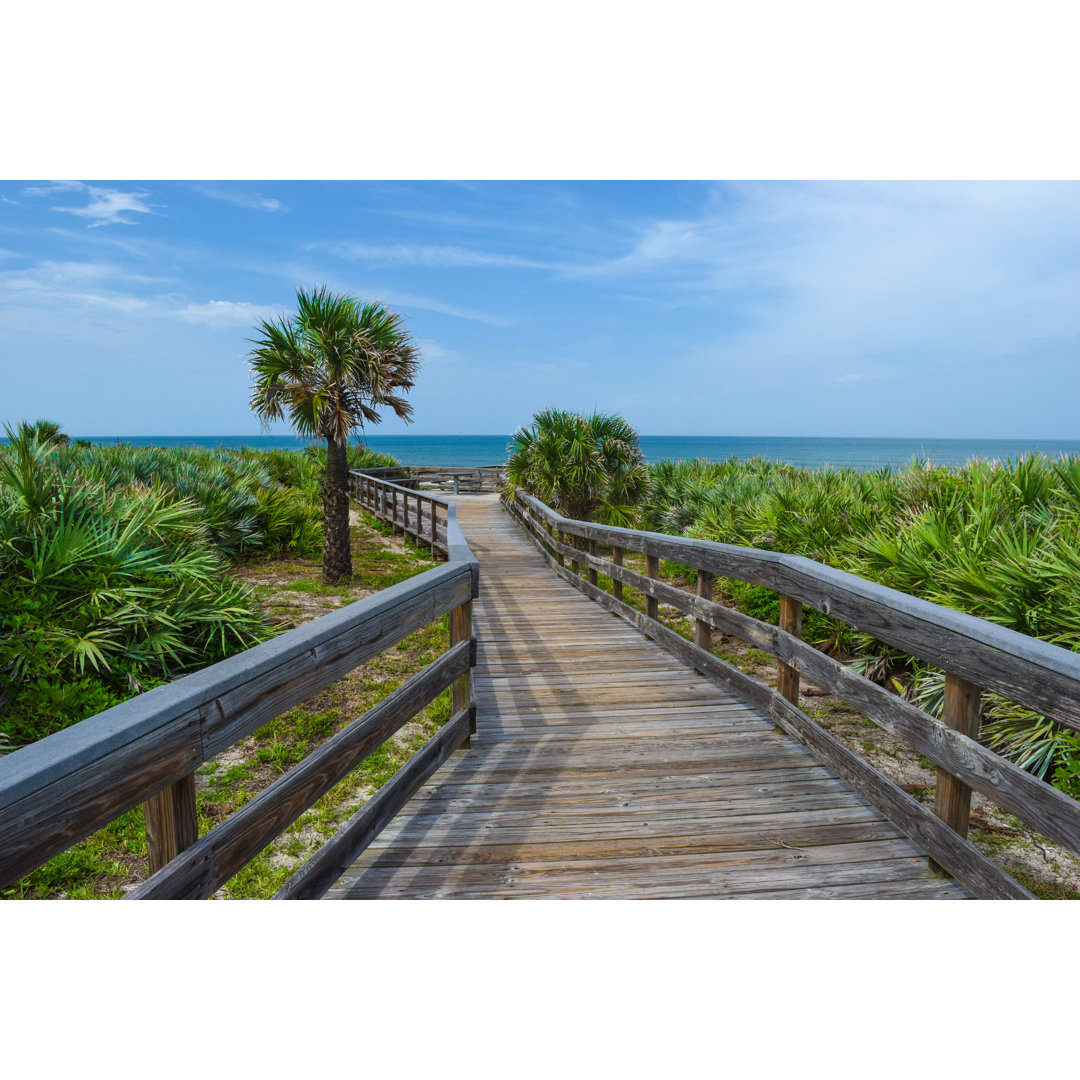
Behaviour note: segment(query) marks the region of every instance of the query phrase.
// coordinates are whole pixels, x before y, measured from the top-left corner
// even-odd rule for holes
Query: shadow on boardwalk
[[[968,898],[963,886],[930,875],[924,854],[877,811],[766,718],[695,672],[554,575],[493,495],[457,499],[459,519],[481,564],[481,595],[473,609],[480,654],[474,680],[478,727],[471,746],[445,764],[329,893],[330,898],[543,897],[664,898]]]

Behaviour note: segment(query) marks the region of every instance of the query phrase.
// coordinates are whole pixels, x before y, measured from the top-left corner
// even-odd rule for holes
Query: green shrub
[[[1036,454],[1005,462],[974,461],[956,469],[916,459],[906,468],[861,473],[851,469],[803,469],[763,459],[658,463],[650,468],[650,486],[642,507],[644,528],[804,556],[929,601],[959,610],[1069,649],[1080,650],[1080,456],[1053,461]],[[985,733],[987,744],[1041,776],[1051,776],[1065,758],[1066,731],[1042,717],[995,698],[990,704]],[[859,668],[887,680],[904,664],[929,688],[917,665],[870,638],[806,608],[804,612],[804,637],[854,656]],[[742,610],[773,623],[779,618],[777,593],[737,582],[731,588]]]
[[[9,445],[0,447],[0,704],[0,753],[24,745],[121,702],[135,693],[213,663],[274,635],[272,625],[258,613],[253,592],[229,573],[229,563],[263,552],[317,553],[321,548],[321,467],[318,454],[70,444],[56,426],[43,422],[8,430]],[[371,464],[366,450],[353,448],[356,462]]]

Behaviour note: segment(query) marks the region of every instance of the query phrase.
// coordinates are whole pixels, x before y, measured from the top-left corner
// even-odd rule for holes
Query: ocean
[[[1041,452],[1049,456],[1080,455],[1080,440],[946,439],[763,437],[722,436],[642,436],[639,443],[648,462],[698,458],[719,459],[760,456],[804,467],[845,466],[867,471],[887,465],[904,466],[917,456],[944,465],[960,465],[974,458],[993,460],[1014,459],[1028,452]],[[368,435],[365,441],[374,450],[391,455],[407,465],[478,466],[505,462],[509,435],[452,436],[394,435]],[[309,444],[295,436],[128,436],[102,437],[73,435],[97,443],[121,442],[135,445],[279,448],[296,449]]]

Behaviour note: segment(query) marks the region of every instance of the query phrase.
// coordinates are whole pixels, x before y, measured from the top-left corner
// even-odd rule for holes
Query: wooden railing
[[[506,472],[506,465],[492,465],[494,466],[466,467],[417,466],[409,467],[410,476],[416,479],[420,484],[438,487],[444,490],[452,490],[455,494],[465,492],[500,492],[505,482]]]
[[[987,622],[910,596],[802,557],[566,519],[520,489],[503,501],[560,575],[713,679],[735,690],[842,776],[927,852],[931,859],[982,898],[1033,898],[1030,893],[966,841],[971,793],[973,789],[1067,849],[1080,854],[1080,804],[977,742],[982,687],[1080,731],[1080,655]],[[802,605],[808,605],[946,672],[944,716],[939,720],[800,640]],[[856,756],[797,707],[801,676],[833,694],[937,764],[936,815]],[[711,599],[714,574],[764,586],[780,592],[780,625],[774,626],[717,603]],[[779,668],[778,690],[773,690],[720,659],[709,650],[713,630],[731,634],[776,657]],[[657,579],[662,559],[697,570],[696,595]],[[664,625],[657,616],[660,601],[694,618],[694,642]],[[626,551],[646,556],[645,575],[625,565]],[[627,586],[644,596],[644,613],[625,601]],[[600,574],[612,579],[610,592],[598,586]],[[601,556],[600,544],[609,548],[610,558]]]
[[[407,486],[399,480],[392,481],[376,477],[368,470],[351,470],[349,476],[351,497],[370,512],[391,525],[393,529],[413,538],[418,545],[429,547],[432,552],[448,556],[446,524],[450,511],[449,503]]]
[[[452,491],[456,494],[464,492],[500,492],[505,482],[506,465],[468,467],[442,466],[408,466],[368,468],[359,471],[364,475],[393,482],[398,486],[416,490],[419,486],[437,487],[445,491]]]
[[[320,897],[448,755],[467,740],[476,720],[469,692],[476,647],[471,632],[471,603],[478,589],[478,565],[456,523],[452,507],[445,506],[438,534],[448,562],[186,677],[143,694],[0,759],[0,886],[9,884],[142,802],[146,807],[151,877],[130,895],[133,899],[208,898],[365,758],[447,688],[451,690],[451,718],[280,890],[275,898]],[[226,820],[198,838],[194,772],[202,764],[374,656],[446,614],[450,617],[450,649],[365,714],[347,725]]]

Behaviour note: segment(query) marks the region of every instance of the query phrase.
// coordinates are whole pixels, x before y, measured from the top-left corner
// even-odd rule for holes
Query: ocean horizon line
[[[787,462],[800,468],[845,467],[868,471],[885,467],[901,468],[917,458],[952,467],[973,460],[1011,460],[1032,452],[1054,457],[1080,455],[1080,439],[967,438],[819,436],[741,436],[641,435],[638,442],[648,464],[669,460],[748,458],[760,457]],[[510,434],[472,435],[366,434],[359,440],[375,451],[392,456],[405,465],[433,465],[468,467],[499,464],[506,460]],[[137,447],[157,446],[168,447],[191,446],[230,449],[299,449],[320,442],[291,434],[230,435],[220,434],[207,436],[115,435],[101,436],[71,435],[96,444],[125,444]]]

